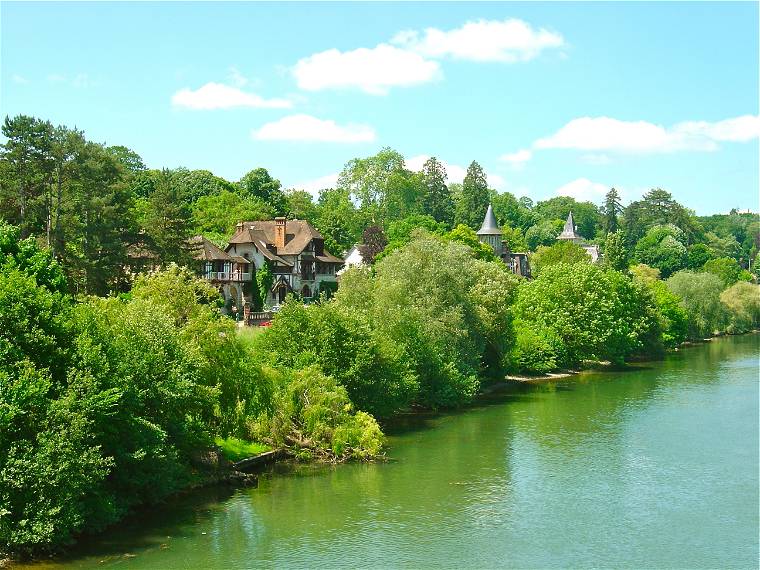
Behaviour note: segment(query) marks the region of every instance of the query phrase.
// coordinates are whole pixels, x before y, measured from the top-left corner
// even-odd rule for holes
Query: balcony
[[[232,282],[244,282],[252,280],[252,272],[233,271],[231,272],[205,272],[203,275],[204,279],[211,281]]]

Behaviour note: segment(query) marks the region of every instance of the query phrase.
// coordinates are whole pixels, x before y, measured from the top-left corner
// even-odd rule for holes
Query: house
[[[306,300],[316,298],[321,291],[329,290],[334,291],[337,286],[336,274],[343,265],[343,260],[324,249],[324,237],[306,220],[288,220],[282,216],[274,220],[262,221],[240,222],[224,251],[216,251],[212,248],[204,249],[209,281],[220,283],[220,291],[237,306],[242,306],[244,302],[252,303],[252,282],[255,278],[256,272],[266,265],[273,275],[273,282],[266,294],[265,305],[270,306],[282,303],[289,293],[294,293]]]
[[[480,241],[491,246],[495,253],[504,263],[508,264],[512,272],[518,275],[529,278],[530,276],[530,269],[527,252],[511,252],[508,243],[502,240],[502,233],[499,228],[491,205],[489,204],[481,227],[477,234]]]
[[[252,282],[255,274],[252,262],[244,257],[228,253],[203,236],[195,236],[189,240],[190,253],[197,263],[197,269],[202,277],[218,288],[227,303],[241,308],[244,300],[251,301]]]
[[[364,261],[358,244],[354,244],[349,251],[344,254],[344,267],[337,272],[338,277],[348,269],[352,267],[364,265]]]
[[[600,259],[600,254],[598,245],[588,244],[584,238],[577,233],[577,229],[572,216],[572,212],[569,212],[568,217],[565,223],[563,230],[557,238],[557,240],[570,241],[582,247],[591,258],[593,263],[596,263]]]

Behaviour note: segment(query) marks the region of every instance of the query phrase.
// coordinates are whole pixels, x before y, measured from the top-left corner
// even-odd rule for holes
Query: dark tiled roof
[[[277,249],[276,254],[266,247],[275,243],[275,231],[276,223],[273,219],[266,221],[259,221],[243,222],[242,226],[228,242],[232,244],[253,243],[262,254],[270,260],[278,261],[289,265],[293,265],[280,257],[283,256],[301,254],[313,239],[323,240],[323,236],[306,220],[286,220],[286,238],[285,247]],[[317,256],[317,259],[324,256],[323,260],[340,264],[343,260],[325,251],[323,256]]]
[[[231,261],[230,256],[224,251],[218,247],[205,237],[199,235],[193,237],[188,240],[188,243],[191,249],[191,253],[194,259],[198,260],[213,261]]]

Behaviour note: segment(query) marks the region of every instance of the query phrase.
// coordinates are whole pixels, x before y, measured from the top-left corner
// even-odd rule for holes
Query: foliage
[[[728,257],[723,257],[710,260],[705,263],[702,268],[703,272],[711,273],[718,276],[723,282],[725,287],[732,285],[738,281],[740,277],[741,269],[740,265],[735,259]]]
[[[370,325],[381,337],[390,339],[401,346],[419,382],[419,390],[414,399],[415,403],[428,407],[455,406],[470,400],[477,391],[480,371],[497,377],[503,369],[506,354],[512,343],[512,333],[510,308],[518,279],[506,270],[504,264],[475,260],[469,247],[443,241],[431,235],[419,234],[409,243],[376,263],[374,276],[365,271],[351,269],[344,274],[336,298],[338,305],[350,314],[365,314]]]
[[[603,216],[602,229],[608,234],[617,232],[619,228],[619,217],[623,211],[618,191],[613,187],[605,196],[605,200],[601,212]]]
[[[406,365],[397,347],[373,333],[365,323],[346,312],[339,311],[334,303],[324,303],[305,307],[300,303],[294,301],[285,303],[272,324],[265,333],[256,338],[254,350],[272,366],[298,369],[314,364],[346,388],[352,402],[360,409],[381,417],[386,417],[409,405],[416,389],[416,381]]]
[[[468,226],[460,224],[445,236],[449,240],[468,246],[472,250],[475,257],[482,260],[489,261],[497,261],[493,248],[489,245],[481,242],[474,230]]]
[[[715,258],[713,251],[705,244],[701,243],[697,243],[688,248],[686,268],[693,270],[698,270],[702,268],[707,261]]]
[[[525,243],[530,251],[535,251],[540,245],[548,246],[553,245],[561,232],[564,224],[563,220],[557,219],[552,220],[545,220],[529,228],[525,234]]]
[[[324,374],[316,367],[308,367],[301,370],[268,371],[275,387],[272,412],[258,417],[254,432],[257,437],[279,448],[288,448],[302,458],[316,457],[328,459],[372,459],[381,452],[385,440],[376,421],[366,412],[354,412],[345,388],[337,384],[334,379]]]
[[[604,245],[604,263],[610,268],[619,271],[627,272],[630,264],[629,254],[624,239],[623,233],[620,230],[607,233]]]
[[[374,225],[366,228],[362,235],[362,242],[359,246],[359,250],[363,261],[370,264],[374,263],[377,256],[384,250],[388,243],[387,238],[381,227]]]
[[[250,171],[243,176],[237,184],[239,193],[246,198],[257,198],[271,207],[276,215],[284,215],[286,212],[287,201],[279,180],[273,178],[265,168],[257,168]]]
[[[272,219],[275,214],[274,209],[260,198],[256,197],[245,197],[225,189],[216,194],[203,196],[194,202],[192,216],[193,234],[220,235],[227,239],[234,233],[236,224],[242,221],[251,221]]]
[[[520,287],[515,312],[517,318],[554,331],[563,341],[567,349],[569,363],[577,363],[584,359],[607,360],[618,363],[651,343],[659,334],[656,310],[650,297],[644,289],[619,272],[603,269],[595,265],[559,263],[548,267],[533,281],[525,283]]]
[[[727,316],[726,311],[720,300],[720,295],[724,288],[722,280],[717,276],[711,273],[696,273],[689,270],[683,270],[672,275],[666,282],[669,289],[681,299],[681,304],[688,316],[688,338],[693,339],[701,339],[723,329]]]
[[[185,263],[189,262],[189,253],[187,241],[191,234],[191,212],[184,195],[181,191],[181,187],[172,183],[171,172],[164,170],[158,178],[155,189],[149,198],[144,224],[159,256],[164,261],[170,262]]]
[[[537,276],[547,267],[560,263],[572,264],[579,263],[591,263],[591,259],[587,252],[580,246],[569,241],[564,240],[556,242],[550,246],[539,246],[536,252],[530,256],[531,271],[533,276]]]
[[[506,243],[510,252],[522,252],[526,251],[527,247],[523,233],[520,228],[512,228],[508,226],[502,226],[502,238]]]
[[[685,268],[687,261],[687,250],[684,244],[685,234],[677,227],[673,225],[658,225],[651,228],[637,244],[635,250],[635,259],[639,262],[659,269],[664,278],[679,270]]]
[[[663,281],[656,279],[643,282],[651,292],[659,313],[662,342],[665,348],[674,348],[686,340],[688,333],[688,314],[681,305],[681,299],[671,291]]]
[[[447,175],[443,164],[434,157],[430,157],[423,165],[421,182],[422,186],[422,194],[420,200],[420,209],[421,213],[429,215],[437,221],[450,226],[454,218],[454,205],[450,190],[446,184]]]
[[[455,224],[467,226],[474,230],[478,230],[484,218],[489,200],[489,193],[486,175],[484,170],[475,160],[468,166],[467,172],[463,181],[461,191],[457,196],[455,203]]]
[[[626,242],[631,248],[654,226],[672,225],[678,228],[683,234],[683,240],[679,240],[685,245],[690,245],[698,241],[703,232],[702,228],[693,213],[674,200],[671,194],[664,190],[658,188],[651,190],[644,195],[641,200],[632,202],[625,209],[622,222],[622,228],[626,238]]]
[[[537,326],[519,320],[515,322],[516,339],[510,355],[511,368],[514,372],[523,373],[541,374],[556,370],[563,366],[567,359],[566,350],[562,340],[555,331],[549,328]]]
[[[490,195],[490,201],[496,218],[498,223],[501,227],[507,226],[519,229],[523,232],[538,222],[538,217],[530,208],[527,204],[517,199],[510,192],[497,193],[491,190]]]
[[[749,331],[760,327],[760,286],[743,281],[739,281],[729,287],[720,294],[721,303],[727,308],[729,315],[729,322],[726,330],[731,333],[740,333]]]
[[[264,263],[261,267],[257,268],[255,272],[255,280],[259,298],[253,298],[253,310],[256,311],[260,310],[265,306],[267,297],[271,289],[274,282],[274,276],[268,263]]]

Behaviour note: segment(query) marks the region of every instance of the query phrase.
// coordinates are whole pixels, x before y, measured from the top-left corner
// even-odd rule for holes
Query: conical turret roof
[[[477,235],[501,235],[502,233],[498,226],[495,216],[493,212],[492,206],[489,204],[487,211],[485,215],[484,220],[480,229],[477,233]]]
[[[556,238],[562,240],[582,240],[582,237],[576,233],[575,228],[572,212],[569,212],[568,216],[566,221],[562,233]]]

